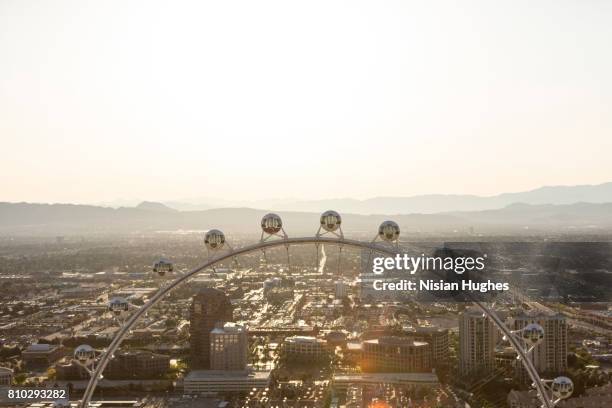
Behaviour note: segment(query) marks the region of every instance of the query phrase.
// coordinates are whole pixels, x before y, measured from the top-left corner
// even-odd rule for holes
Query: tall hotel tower
[[[465,310],[459,317],[460,351],[460,370],[462,375],[465,375],[478,372],[480,373],[490,371],[494,369],[494,355],[497,338],[497,333],[494,324],[484,316],[482,311],[473,307]]]
[[[211,288],[205,288],[198,292],[193,299],[190,310],[190,344],[193,362],[195,367],[205,369],[210,368],[210,333],[220,322],[221,324],[233,320],[233,309],[229,299],[222,291]]]
[[[531,323],[536,323],[542,326],[544,330],[544,339],[535,347],[530,356],[535,367],[539,373],[544,373],[554,375],[558,375],[564,373],[567,369],[568,337],[567,333],[568,329],[566,320],[564,316],[547,310],[537,310],[524,311],[514,319],[514,330],[520,330]],[[517,376],[524,381],[528,380],[527,374],[522,364],[517,365]]]

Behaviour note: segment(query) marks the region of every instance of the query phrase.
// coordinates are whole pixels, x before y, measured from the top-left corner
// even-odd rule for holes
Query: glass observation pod
[[[218,230],[214,229],[208,231],[205,236],[205,243],[208,248],[212,250],[216,249],[220,249],[225,243],[225,237],[223,233]]]
[[[128,311],[129,306],[128,301],[122,298],[112,298],[109,304],[109,310],[114,313],[117,314],[121,312],[125,312]]]
[[[379,230],[379,234],[380,238],[386,241],[394,241],[399,238],[400,232],[399,225],[393,221],[385,221],[380,225]]]
[[[167,272],[171,273],[172,271],[173,273],[173,263],[165,259],[161,259],[155,263],[153,267],[153,271],[157,273],[161,276],[162,276]]]
[[[276,234],[281,230],[282,226],[282,221],[280,217],[275,214],[271,213],[266,215],[262,219],[261,226],[264,232],[268,234]]]
[[[327,231],[331,232],[336,230],[340,227],[341,223],[341,219],[340,215],[336,212],[331,210],[325,212],[322,214],[320,223],[323,228]]]
[[[74,356],[78,361],[85,362],[91,360],[95,358],[95,351],[91,346],[87,345],[80,345],[75,349]]]

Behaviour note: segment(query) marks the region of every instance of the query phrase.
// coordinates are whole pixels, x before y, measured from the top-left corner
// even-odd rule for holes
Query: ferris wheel
[[[237,248],[232,247],[221,230],[212,228],[206,232],[204,239],[207,255],[206,261],[190,271],[172,276],[175,272],[174,264],[164,257],[153,264],[153,272],[163,277],[171,277],[144,305],[140,306],[133,305],[118,296],[109,300],[108,309],[120,327],[109,346],[99,352],[87,345],[81,345],[75,351],[74,358],[77,363],[86,369],[90,377],[79,407],[89,408],[91,399],[99,381],[103,378],[103,372],[123,341],[143,315],[172,291],[202,271],[226,260],[234,260],[239,256],[259,251],[264,253],[268,248],[285,247],[287,252],[287,262],[290,261],[289,252],[291,245],[314,244],[316,248],[323,244],[338,245],[341,257],[343,247],[351,247],[388,256],[394,256],[402,251],[399,244],[400,228],[396,222],[388,220],[381,223],[372,241],[363,241],[346,238],[342,230],[342,218],[338,212],[331,210],[321,213],[319,227],[315,234],[305,237],[290,237],[285,231],[281,217],[273,213],[266,214],[261,221],[261,239],[253,244]],[[574,388],[573,382],[569,378],[562,376],[550,380],[541,378],[530,357],[535,347],[544,339],[545,331],[538,323],[529,324],[520,330],[510,330],[495,312],[493,306],[482,301],[474,300],[474,304],[482,311],[483,317],[490,320],[502,334],[504,339],[510,343],[528,374],[543,408],[553,408],[558,402],[571,396]]]

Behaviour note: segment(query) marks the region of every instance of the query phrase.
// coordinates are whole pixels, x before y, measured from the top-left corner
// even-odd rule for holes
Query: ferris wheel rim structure
[[[314,236],[292,238],[286,236],[282,239],[272,240],[261,240],[257,243],[238,248],[230,248],[227,252],[211,257],[206,261],[188,272],[177,277],[164,286],[141,307],[136,310],[125,322],[116,333],[110,344],[102,353],[98,362],[92,372],[79,406],[83,408],[89,408],[90,401],[106,367],[123,341],[141,317],[173,290],[197,274],[214,265],[241,255],[276,247],[304,244],[331,244],[369,250],[373,253],[379,253],[389,255],[395,255],[400,252],[400,248],[392,245],[385,245],[380,242],[371,241],[371,242],[348,239],[338,235],[330,236],[322,236],[318,234]],[[531,379],[544,408],[554,408],[554,402],[547,398],[548,392],[545,386],[528,354],[521,346],[508,328],[498,316],[482,302],[474,301],[474,303],[510,341],[511,345],[516,352]]]

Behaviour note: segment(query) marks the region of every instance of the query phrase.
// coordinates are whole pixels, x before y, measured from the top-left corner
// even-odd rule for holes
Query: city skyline
[[[0,406],[31,408],[557,408],[612,406],[612,58],[612,2],[567,0],[496,2],[481,0],[427,2],[342,0],[295,2],[276,0],[218,2],[190,0],[4,0],[0,2],[0,129],[2,153],[0,185]]]
[[[599,282],[604,289],[609,281],[609,243],[572,247],[511,242],[503,245],[493,236],[489,246],[475,245],[487,255],[489,278],[512,282],[512,289],[495,293],[493,304],[472,299],[474,308],[456,297],[427,301],[409,289],[390,288],[374,298],[369,287],[370,263],[362,260],[374,251],[391,256],[399,250],[400,227],[387,220],[378,227],[375,241],[370,235],[358,240],[331,235],[264,240],[246,236],[231,236],[231,243],[220,230],[207,230],[203,241],[172,233],[105,235],[92,239],[11,239],[2,244],[4,266],[0,278],[8,279],[2,305],[2,323],[5,335],[0,373],[8,384],[31,384],[44,374],[45,383],[70,388],[71,399],[83,406],[125,386],[125,381],[149,381],[146,387],[129,386],[130,404],[144,408],[189,405],[192,398],[227,401],[224,406],[251,408],[254,401],[276,406],[283,400],[290,406],[324,408],[331,397],[346,403],[346,408],[365,407],[381,399],[391,406],[406,406],[410,400],[425,408],[432,399],[445,408],[465,404],[482,408],[490,402],[526,398],[524,384],[536,383],[543,406],[553,408],[559,400],[576,396],[581,402],[599,398],[588,395],[610,381],[612,374],[604,365],[611,345],[600,335],[609,332],[608,291],[588,293],[585,284]],[[338,224],[323,214],[317,225],[330,233]],[[431,251],[431,242],[410,245],[409,252]],[[262,236],[275,233],[268,222],[260,222]],[[321,242],[327,247],[341,245],[328,251],[305,244]],[[146,265],[161,250],[168,258]],[[392,271],[388,277],[390,283],[405,278]],[[583,370],[598,371],[594,377]],[[566,257],[559,267],[560,253]]]

